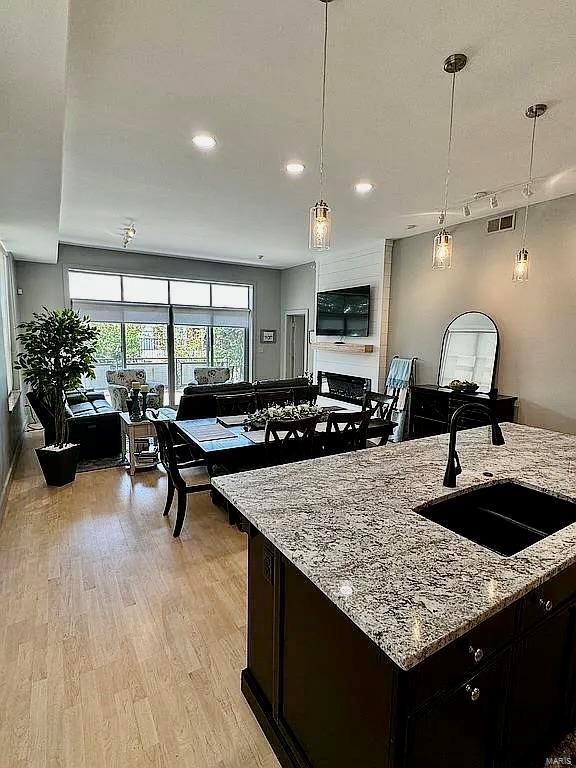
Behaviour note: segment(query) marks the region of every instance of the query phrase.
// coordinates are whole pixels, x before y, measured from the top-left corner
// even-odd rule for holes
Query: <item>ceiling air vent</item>
[[[512,214],[507,214],[500,217],[488,220],[487,225],[487,232],[492,233],[506,231],[515,229],[516,213],[510,213]]]

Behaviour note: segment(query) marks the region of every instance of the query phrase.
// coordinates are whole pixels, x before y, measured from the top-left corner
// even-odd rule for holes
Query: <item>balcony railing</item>
[[[143,369],[146,373],[147,382],[163,383],[168,390],[168,358],[157,358],[152,360],[148,358],[140,358],[127,361],[126,367],[118,359],[99,360],[94,366],[96,375],[94,379],[87,379],[83,381],[84,386],[98,390],[106,390],[108,386],[105,373],[109,370],[116,370],[124,368]],[[185,386],[194,381],[194,369],[200,367],[230,367],[231,375],[230,381],[241,381],[245,378],[244,365],[231,363],[225,358],[216,359],[211,364],[206,357],[176,357],[175,362],[175,387],[178,400]],[[168,391],[166,392],[166,402],[168,399]]]

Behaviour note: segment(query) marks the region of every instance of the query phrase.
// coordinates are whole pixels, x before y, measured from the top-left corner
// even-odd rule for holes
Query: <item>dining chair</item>
[[[319,392],[319,388],[317,384],[311,384],[306,387],[298,387],[294,389],[294,404],[297,405],[304,403],[311,404],[315,404],[317,400]]]
[[[387,443],[391,430],[390,423],[399,398],[399,390],[395,389],[391,395],[370,391],[366,392],[363,404],[363,411],[369,412],[370,416],[367,432],[367,440],[375,440],[379,439],[378,445],[382,446]]]
[[[175,491],[177,495],[177,514],[173,532],[174,537],[179,537],[186,514],[187,498],[189,494],[211,490],[211,483],[188,485],[185,478],[181,475],[181,470],[206,466],[205,462],[194,457],[192,453],[190,444],[175,442],[171,420],[161,419],[151,411],[146,414],[155,428],[158,441],[160,460],[167,474],[167,498],[163,514],[167,516],[171,508]]]
[[[352,412],[333,412],[328,415],[323,451],[326,455],[362,449],[366,448],[367,435],[371,414],[368,410]]]
[[[272,390],[256,391],[257,408],[260,410],[276,405],[281,406],[289,404],[290,405],[294,405],[294,393],[293,389],[274,389]]]
[[[316,427],[320,418],[320,414],[295,420],[269,420],[266,424],[264,441],[267,464],[284,463],[312,458],[315,454],[317,444],[316,437]]]
[[[257,408],[256,397],[255,393],[236,393],[238,394],[220,395],[215,396],[216,412],[216,416],[231,416],[251,413],[255,412]]]

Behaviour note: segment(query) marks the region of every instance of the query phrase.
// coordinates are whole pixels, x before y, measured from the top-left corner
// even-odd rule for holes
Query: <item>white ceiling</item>
[[[317,157],[323,5],[317,0],[245,0],[241,2],[133,0],[71,0],[65,141],[60,241],[118,248],[123,227],[134,220],[137,231],[133,250],[254,263],[284,267],[310,260],[307,244],[307,210],[317,197]],[[390,2],[379,0],[335,0],[330,6],[331,24],[326,148],[327,198],[334,211],[333,244],[337,252],[354,251],[387,237],[394,238],[434,229],[442,198],[450,80],[441,67],[446,54],[463,50],[471,60],[457,80],[456,127],[449,224],[462,220],[458,202],[478,191],[520,181],[526,177],[531,125],[523,115],[526,105],[543,100],[551,107],[539,123],[535,175],[551,178],[539,186],[536,201],[576,192],[576,4],[571,0],[462,0]],[[26,207],[29,250],[12,248],[17,256],[40,257],[33,233],[51,227],[40,214],[58,207],[55,171],[51,189],[34,185],[32,203]],[[211,154],[200,153],[190,144],[191,135],[200,130],[215,133],[219,147]],[[282,171],[285,161],[299,159],[308,167],[303,178],[288,178]],[[352,183],[366,177],[377,185],[370,198],[357,198]],[[54,128],[37,121],[32,132],[38,141]],[[486,202],[473,208],[473,216],[486,216],[489,210]],[[522,197],[510,195],[501,209],[521,204]],[[7,220],[3,210],[0,237],[5,237]],[[48,107],[41,92],[34,106]]]

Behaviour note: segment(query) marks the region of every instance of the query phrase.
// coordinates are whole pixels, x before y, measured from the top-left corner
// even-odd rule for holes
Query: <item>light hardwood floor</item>
[[[58,768],[173,768],[275,768],[279,766],[240,692],[240,672],[245,662],[246,544],[244,535],[228,525],[226,516],[203,493],[189,499],[187,519],[179,541],[172,538],[170,524],[161,516],[165,498],[165,476],[158,471],[142,472],[131,479],[123,468],[79,474],[74,485],[57,490],[45,487],[32,450],[39,435],[27,435],[0,534],[0,767],[7,768],[41,767]]]

